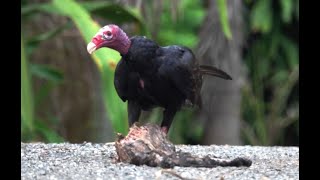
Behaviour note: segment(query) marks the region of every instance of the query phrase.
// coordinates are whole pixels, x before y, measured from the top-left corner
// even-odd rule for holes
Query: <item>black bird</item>
[[[198,65],[195,56],[189,48],[176,45],[161,47],[155,42],[143,36],[134,36],[129,39],[125,32],[115,24],[107,25],[100,29],[87,46],[87,49],[90,54],[102,47],[106,47],[111,48],[119,52],[122,57],[118,63],[115,72],[114,82],[115,88],[119,96],[124,102],[128,100],[128,120],[129,126],[138,121],[140,116],[141,110],[148,111],[155,107],[164,107],[163,118],[161,125],[162,132],[168,133],[170,126],[177,111],[185,104],[201,106],[200,90],[202,85],[203,74],[215,76],[229,80],[233,79],[228,74],[212,66]]]

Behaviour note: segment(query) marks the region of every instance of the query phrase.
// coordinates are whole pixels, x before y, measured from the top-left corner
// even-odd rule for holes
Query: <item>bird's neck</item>
[[[127,53],[126,54],[122,54],[122,58],[135,64],[153,64],[149,61],[152,59],[156,56],[156,52],[159,47],[155,42],[145,37],[141,36],[135,36],[130,38],[130,45]]]
[[[130,40],[124,31],[120,30],[119,33],[119,37],[118,35],[119,41],[120,42],[117,46],[119,47],[116,47],[116,50],[122,55],[126,55],[128,52],[131,45],[131,41]]]

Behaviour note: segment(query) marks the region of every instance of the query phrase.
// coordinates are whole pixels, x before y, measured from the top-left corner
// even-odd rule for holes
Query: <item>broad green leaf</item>
[[[282,9],[281,13],[282,19],[285,23],[289,23],[290,22],[292,18],[292,14],[294,9],[294,1],[292,0],[280,0],[281,7]]]
[[[139,26],[141,32],[146,33],[147,33],[145,27],[142,22],[143,22],[143,19],[140,14],[138,10],[138,9],[126,7],[121,5],[106,1],[91,1],[87,2],[76,2],[77,4],[81,6],[91,14],[99,16],[105,19],[107,19],[118,23],[119,24],[126,22],[136,22]],[[42,3],[26,5],[21,8],[21,13],[22,17],[25,17],[36,13],[43,12],[60,15],[67,15],[68,13],[58,8],[53,4],[55,2],[51,2],[49,3]]]
[[[143,24],[142,25],[143,20],[139,13],[138,9],[130,8],[113,3],[104,1],[93,1],[89,2],[83,2],[79,3],[80,5],[92,14],[95,15],[102,17],[102,18],[111,20],[118,23],[119,24],[127,22],[136,22],[139,24],[143,31],[145,31]]]
[[[53,82],[61,82],[63,80],[63,76],[62,72],[47,65],[33,64],[29,64],[31,65],[30,68],[31,73],[36,76]]]
[[[184,14],[184,18],[182,22],[181,21],[181,26],[187,26],[191,27],[190,32],[192,32],[196,35],[197,35],[194,30],[195,29],[197,29],[202,25],[204,17],[205,17],[205,11],[202,9],[197,9],[193,8],[195,9],[190,9],[190,11],[188,13]],[[189,20],[192,19],[192,21]]]
[[[95,52],[92,56],[99,68],[102,74],[103,86],[103,92],[107,113],[115,130],[121,133],[126,133],[128,129],[126,111],[126,106],[117,95],[115,90],[113,81],[114,77],[114,68],[116,64],[120,59],[120,54],[112,49],[106,48],[102,48]],[[92,38],[101,27],[98,23],[94,22],[87,11],[80,5],[76,2],[72,0],[54,0],[53,5],[60,11],[64,12],[67,16],[71,18],[80,32],[85,42],[82,46],[86,46],[90,42]]]
[[[271,83],[277,86],[280,85],[281,85],[287,80],[289,72],[285,70],[279,70],[281,71],[277,71],[273,76],[272,78],[271,76],[270,83]]]
[[[161,41],[158,42],[164,45],[166,45],[177,44],[186,46],[192,48],[195,46],[198,41],[198,40],[197,36],[193,33],[187,32],[181,32],[177,33],[174,29],[167,29],[165,30],[160,31],[158,35],[161,40]],[[164,44],[165,43],[167,44]]]
[[[182,9],[178,11],[181,12],[180,18],[181,20],[177,22],[180,23],[182,27],[187,28],[185,27],[189,27],[192,28],[188,31],[193,33],[195,32],[194,30],[199,28],[202,24],[206,13],[205,9],[202,5],[202,4],[197,1],[188,0],[186,1],[180,1],[179,4],[179,8]]]
[[[35,93],[36,95],[34,100],[34,104],[35,108],[36,109],[41,106],[41,104],[46,97],[48,97],[48,96],[51,91],[55,86],[57,84],[54,84],[54,83],[50,81],[47,81],[43,83]]]
[[[38,132],[44,136],[45,140],[49,143],[55,143],[64,142],[64,139],[53,130],[47,126],[44,122],[38,119],[35,122],[35,128]]]
[[[29,65],[25,52],[24,43],[22,35],[21,36],[21,112],[22,120],[28,129],[28,130],[32,132],[33,131],[34,113],[34,109],[32,85],[31,76],[29,70]]]
[[[45,12],[53,14],[61,15],[65,15],[65,13],[61,11],[54,6],[53,7],[52,3],[38,3],[34,4],[29,4],[21,7],[21,13],[22,17],[26,17],[32,15],[36,13],[43,12]]]
[[[96,34],[101,27],[97,22],[93,21],[88,12],[82,7],[79,4],[72,0],[65,0],[67,1],[59,0],[54,0],[53,5],[58,9],[66,14],[67,14],[67,16],[71,18],[76,25],[86,43],[89,43],[94,35]],[[107,48],[103,48],[95,53],[93,56],[96,62],[99,66],[101,68],[102,63],[106,63],[106,64],[111,62],[116,63],[120,58],[120,54],[117,52],[111,49]],[[88,44],[84,44],[85,47]]]
[[[251,29],[254,31],[260,31],[263,33],[267,33],[271,30],[272,26],[272,14],[271,1],[267,0],[259,0],[254,4],[250,19],[251,23]]]
[[[228,13],[227,4],[226,0],[217,0],[217,6],[219,14],[221,25],[223,31],[225,35],[228,39],[232,39],[232,35],[229,24],[228,19]]]
[[[262,80],[263,79],[267,77],[270,69],[269,64],[270,66],[270,62],[269,62],[270,60],[265,58],[261,58],[257,63],[257,67],[259,71],[258,70],[259,76]]]
[[[68,22],[55,28],[47,32],[42,33],[38,35],[36,35],[26,40],[26,48],[27,54],[31,54],[32,53],[34,49],[36,49],[41,42],[48,40],[54,37],[59,34],[66,29],[71,27],[72,23],[70,22]]]
[[[286,37],[285,36],[281,36],[281,46],[284,51],[288,66],[289,66],[289,69],[293,69],[298,63],[299,65],[299,51],[297,45],[292,41]]]
[[[281,36],[279,31],[276,31],[269,35],[271,36],[266,35],[266,36],[271,38],[268,38],[268,41],[267,38],[264,39],[267,39],[263,41],[265,45],[266,44],[270,44],[269,52],[265,54],[269,54],[268,57],[269,58],[274,58],[280,54],[278,53],[279,47],[281,43],[281,39],[280,35]]]
[[[172,20],[171,16],[170,7],[170,3],[164,3],[165,6],[163,10],[163,14],[161,16],[161,23],[160,27],[166,27],[158,31],[157,42],[161,45],[165,45],[163,46],[175,44],[187,46],[190,48],[194,48],[197,44],[199,40],[196,33],[200,26],[205,15],[204,10],[200,3],[193,1],[180,1],[179,4],[179,8],[181,8],[180,12],[183,12],[183,13],[176,21]],[[183,11],[184,8],[189,10],[184,12]],[[192,19],[192,21],[189,20]]]

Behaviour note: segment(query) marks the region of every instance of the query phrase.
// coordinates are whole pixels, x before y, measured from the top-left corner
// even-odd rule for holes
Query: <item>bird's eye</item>
[[[111,40],[113,38],[112,33],[111,31],[106,31],[108,32],[102,33],[102,38],[105,40]]]
[[[109,31],[106,32],[107,36],[111,36],[113,34]]]

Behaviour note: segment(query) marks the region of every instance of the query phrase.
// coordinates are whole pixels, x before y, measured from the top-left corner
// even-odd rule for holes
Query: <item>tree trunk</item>
[[[242,31],[242,1],[228,1],[228,19],[232,34],[232,39],[228,41],[222,30],[216,1],[209,1],[207,14],[200,31],[200,39],[197,51],[197,56],[201,64],[211,65],[221,69],[228,73],[234,80],[229,81],[214,77],[205,76],[201,92],[203,104],[199,117],[205,124],[205,129],[203,143],[206,144],[241,144],[240,137],[240,112],[241,90],[241,65],[243,36]]]

